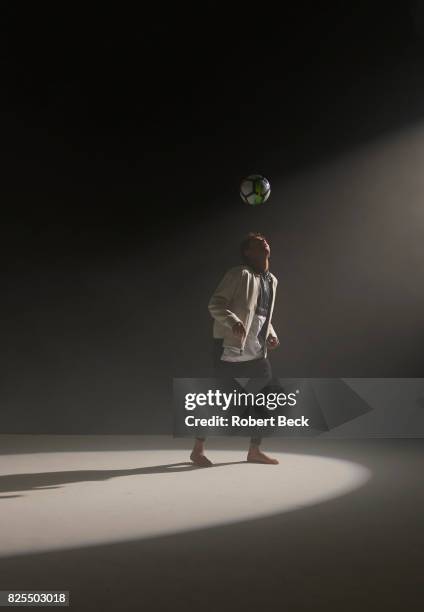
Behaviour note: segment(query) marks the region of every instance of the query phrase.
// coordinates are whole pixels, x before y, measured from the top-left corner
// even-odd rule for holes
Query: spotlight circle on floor
[[[3,455],[0,476],[0,526],[1,556],[6,556],[61,549],[69,549],[115,542],[130,541],[245,521],[280,514],[327,501],[352,491],[365,483],[370,477],[369,470],[360,465],[340,459],[285,453],[271,453],[280,460],[280,465],[266,465],[247,463],[243,452],[232,450],[210,450],[209,457],[215,463],[212,468],[195,468],[188,460],[188,450],[169,450],[62,452]]]

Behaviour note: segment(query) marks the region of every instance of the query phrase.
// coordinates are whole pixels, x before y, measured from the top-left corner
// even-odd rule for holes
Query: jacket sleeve
[[[278,340],[278,337],[271,323],[269,325],[268,336],[272,336],[277,338]]]
[[[232,328],[234,324],[241,321],[230,309],[231,301],[242,281],[242,270],[236,270],[230,269],[220,282],[209,301],[208,308],[211,315],[218,322],[227,327]]]

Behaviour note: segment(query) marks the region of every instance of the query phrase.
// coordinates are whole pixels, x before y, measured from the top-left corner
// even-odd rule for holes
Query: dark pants
[[[272,376],[272,371],[270,362],[267,358],[263,358],[242,362],[226,362],[221,360],[223,348],[221,339],[214,339],[213,356],[213,369],[215,378],[257,378],[264,379],[265,384],[271,380]],[[259,445],[262,440],[261,436],[251,437],[250,443],[253,445]],[[197,437],[198,440],[204,441],[206,438]]]

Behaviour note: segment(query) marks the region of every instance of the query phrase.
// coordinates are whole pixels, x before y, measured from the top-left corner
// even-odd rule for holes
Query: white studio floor
[[[282,438],[265,440],[263,448],[281,460],[278,466],[245,463],[247,439],[210,438],[206,452],[215,465],[207,469],[194,468],[188,461],[190,440],[161,436],[38,436],[1,435],[0,494],[0,589],[69,590],[73,610],[121,610],[147,606],[149,610],[165,610],[178,601],[189,609],[202,602],[203,609],[246,609],[247,604],[288,605],[290,610],[325,609],[367,609],[383,603],[387,609],[400,609],[408,603],[411,610],[421,587],[423,560],[423,440],[289,440]]]

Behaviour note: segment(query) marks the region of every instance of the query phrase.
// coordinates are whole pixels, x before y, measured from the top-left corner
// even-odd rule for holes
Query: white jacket
[[[228,346],[238,348],[243,352],[245,343],[256,308],[260,286],[260,273],[255,273],[249,265],[239,265],[229,269],[219,284],[209,301],[208,308],[214,320],[213,333],[214,338],[223,338],[223,347]],[[268,327],[265,334],[266,339],[269,335],[277,337],[271,323],[278,281],[274,275],[270,274],[273,288]],[[241,321],[246,329],[246,335],[242,338],[235,336],[232,330],[234,324]],[[265,344],[264,354],[266,357],[267,349]]]

